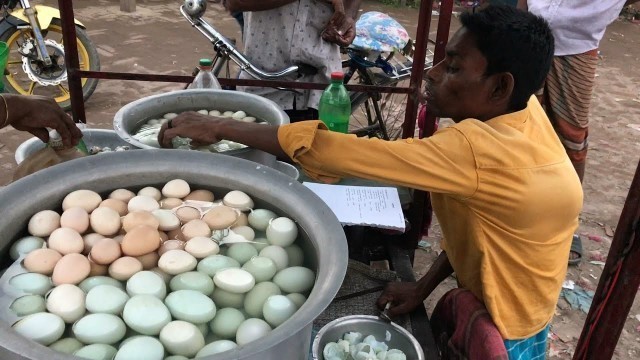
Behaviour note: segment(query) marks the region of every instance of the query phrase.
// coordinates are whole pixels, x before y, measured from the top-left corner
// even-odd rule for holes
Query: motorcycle
[[[29,0],[0,0],[3,15],[0,21],[0,41],[7,43],[9,54],[4,76],[5,91],[25,95],[42,95],[55,98],[56,102],[65,110],[69,110],[71,106],[67,80],[67,72],[64,55],[64,47],[62,39],[62,25],[60,11],[54,8],[42,5],[32,5]],[[79,21],[75,21],[80,70],[100,71],[99,55],[96,48],[87,35],[85,26]],[[98,79],[82,79],[82,87],[83,95],[85,102],[91,95],[97,86]]]

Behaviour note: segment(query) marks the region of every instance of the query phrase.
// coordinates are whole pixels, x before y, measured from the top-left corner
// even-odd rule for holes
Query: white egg
[[[90,216],[90,221],[92,229],[97,233],[105,236],[109,236],[114,235],[120,231],[121,225],[121,219],[120,214],[116,211],[110,208],[106,207],[99,207],[92,212]]]
[[[77,231],[70,228],[58,228],[52,232],[47,242],[50,249],[55,250],[61,254],[64,255],[75,253],[82,253],[84,249],[84,241],[81,235]]]
[[[69,284],[61,284],[53,289],[48,295],[46,299],[46,306],[48,311],[61,317],[65,323],[72,323],[80,319],[85,314],[85,293],[77,286]]]
[[[287,253],[283,247],[278,246],[274,245],[271,245],[266,247],[260,251],[259,256],[267,257],[274,261],[275,264],[278,271],[285,269],[288,265],[289,262]]]
[[[281,294],[280,288],[272,282],[261,282],[263,283],[256,284],[254,288],[246,294],[244,301],[244,309],[249,316],[257,318],[263,318],[263,307],[267,299],[271,296]]]
[[[253,208],[254,204],[253,200],[245,193],[237,190],[233,190],[228,193],[224,196],[223,201],[224,205],[241,210],[248,210]]]
[[[158,335],[163,327],[171,321],[171,315],[168,308],[162,301],[155,297],[150,295],[137,295],[130,298],[125,305],[122,316],[126,324],[132,329],[144,335]]]
[[[290,219],[286,217],[280,217],[275,219],[271,220],[266,230],[266,236],[269,241],[272,245],[276,245],[284,247],[292,245],[296,238],[298,234],[298,230],[296,224]]]
[[[58,340],[62,335],[64,333],[65,327],[64,321],[57,315],[44,312],[28,315],[13,325],[13,329],[21,335],[42,345],[48,345]]]
[[[280,325],[290,318],[297,310],[296,306],[288,297],[281,295],[273,295],[266,299],[266,301],[263,306],[263,311],[264,319],[274,328]]]
[[[90,314],[85,316],[76,322],[72,327],[73,333],[77,339],[86,344],[115,344],[125,336],[126,328],[125,324],[120,317],[110,314],[96,313],[98,314]]]
[[[159,230],[164,231],[169,231],[173,230],[178,229],[181,225],[180,219],[174,214],[172,210],[159,209],[152,212],[153,216],[158,220],[159,224]]]
[[[162,197],[162,194],[160,190],[154,187],[146,187],[138,191],[137,195],[142,196],[147,196],[152,198],[156,200],[156,201],[160,201]]]
[[[112,192],[109,196],[109,198],[110,198],[122,201],[127,204],[136,194],[129,190],[125,189],[117,189]]]
[[[128,209],[129,213],[136,211],[143,211],[152,212],[160,208],[158,201],[151,197],[147,196],[142,196],[138,195],[131,199],[128,203]]]
[[[196,358],[206,357],[212,355],[225,352],[226,351],[234,349],[238,347],[238,345],[232,341],[228,340],[219,340],[210,343],[205,346],[196,354]]]
[[[62,209],[66,211],[68,209],[74,207],[80,207],[89,213],[96,209],[102,201],[102,199],[99,194],[93,191],[89,190],[77,190],[68,194],[63,200],[62,205]]]
[[[169,353],[176,355],[180,355],[190,357],[196,355],[198,351],[204,347],[205,343],[204,337],[198,328],[194,325],[185,321],[178,320],[168,323],[161,331],[159,337],[161,342]]]
[[[12,260],[16,260],[22,255],[26,255],[34,250],[39,249],[44,247],[45,240],[41,238],[34,236],[26,236],[13,243],[10,249],[9,253]]]
[[[255,284],[255,278],[248,272],[238,268],[229,268],[218,271],[213,278],[215,285],[223,290],[234,293],[245,293],[251,290]]]
[[[169,250],[163,254],[160,258],[158,262],[158,267],[168,274],[172,275],[176,275],[193,270],[198,264],[196,258],[187,252],[183,250]]]
[[[185,246],[185,250],[196,258],[201,259],[211,255],[215,255],[219,253],[219,247],[217,243],[208,237],[193,237],[187,241]]]
[[[235,338],[237,330],[241,323],[245,320],[245,316],[240,310],[233,308],[223,308],[218,310],[215,317],[209,324],[209,326],[214,335],[218,336],[225,339],[230,339]]]
[[[31,235],[39,237],[46,237],[50,235],[53,231],[60,227],[60,220],[61,216],[54,211],[48,210],[44,210],[39,212],[38,212],[31,217],[28,224],[28,231]]]
[[[189,184],[185,180],[179,179],[175,179],[166,183],[162,189],[162,193],[165,197],[182,198],[186,197],[191,191]]]
[[[151,271],[142,271],[135,274],[129,279],[127,280],[126,289],[129,296],[142,295],[150,295],[156,297],[161,300],[164,300],[167,292],[164,279],[157,274]]]
[[[262,231],[266,230],[271,220],[279,217],[272,211],[264,209],[255,209],[250,212],[248,216],[248,221],[250,226],[257,230]]]
[[[265,336],[271,331],[271,327],[264,320],[255,318],[251,318],[244,321],[240,326],[237,331],[236,336],[236,342],[240,347]]]
[[[86,309],[92,313],[104,313],[118,315],[123,311],[125,305],[129,298],[129,296],[121,288],[111,285],[97,285],[89,290],[86,297]]]
[[[290,267],[279,271],[274,277],[272,281],[284,291],[288,293],[303,293],[310,290],[312,288],[315,281],[315,273],[310,269],[303,267]]]
[[[242,236],[243,237],[248,241],[253,241],[255,237],[255,232],[251,227],[247,226],[236,226],[231,230],[235,233]]]

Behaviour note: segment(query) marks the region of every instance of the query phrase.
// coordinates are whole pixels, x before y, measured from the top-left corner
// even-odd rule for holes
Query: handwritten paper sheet
[[[355,186],[333,185],[304,182],[303,185],[305,185],[323,200],[332,210],[343,225],[362,225],[405,231],[405,226],[404,216],[403,214],[397,189],[393,187],[375,187]]]

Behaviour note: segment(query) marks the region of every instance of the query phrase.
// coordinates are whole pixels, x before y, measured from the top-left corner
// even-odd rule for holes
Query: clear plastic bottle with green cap
[[[331,83],[324,91],[321,97],[318,110],[320,120],[323,121],[329,130],[344,133],[348,133],[349,120],[351,112],[351,107],[350,96],[343,83],[344,75],[342,72],[331,72]]]
[[[212,67],[213,63],[211,59],[200,59],[198,67],[198,72],[193,81],[188,87],[190,89],[222,89],[218,81],[214,75],[212,71]]]

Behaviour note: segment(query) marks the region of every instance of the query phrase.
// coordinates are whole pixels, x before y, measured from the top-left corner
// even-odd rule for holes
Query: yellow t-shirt
[[[530,337],[544,328],[552,318],[566,270],[572,235],[578,224],[578,217],[582,204],[582,190],[580,182],[563,148],[538,101],[532,96],[526,109],[494,118],[485,122],[469,119],[439,131],[428,139],[409,139],[390,142],[325,131],[320,121],[306,122],[282,126],[278,133],[279,142],[286,153],[303,167],[310,177],[333,183],[341,177],[354,176],[431,191],[433,207],[441,225],[444,238],[442,245],[462,287],[470,290],[484,303],[504,339],[520,339]]]

